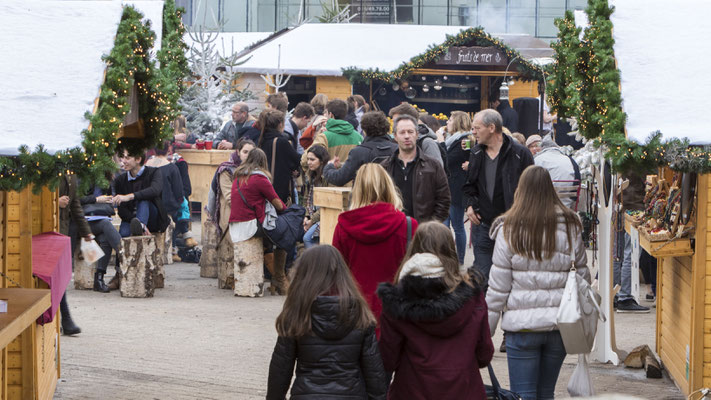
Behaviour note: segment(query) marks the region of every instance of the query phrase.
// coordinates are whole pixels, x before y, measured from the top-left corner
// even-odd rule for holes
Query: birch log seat
[[[217,246],[217,268],[218,288],[223,289],[234,289],[235,268],[234,263],[235,258],[234,253],[234,246],[228,233]]]
[[[202,236],[202,253],[199,264],[200,266],[200,276],[206,278],[218,278],[217,267],[217,259],[218,261],[217,248],[218,234],[216,226],[211,220],[207,220],[203,223]]]
[[[124,257],[120,262],[122,274],[121,278],[120,291],[122,297],[141,298],[152,297],[154,293],[155,285],[154,281],[156,273],[155,272],[159,263],[159,254],[156,248],[156,241],[155,236],[133,236],[122,239]]]
[[[165,282],[165,258],[167,229],[166,232],[157,232],[152,234],[154,241],[155,251],[155,257],[153,257],[155,265],[153,271],[154,288],[164,288]],[[173,250],[166,250],[171,252]]]
[[[253,237],[247,240],[238,242],[234,244],[233,266],[234,274],[234,296],[253,297],[262,297],[264,293],[264,275],[263,275],[264,261],[263,238]]]
[[[80,249],[76,250],[74,258],[74,271],[73,273],[75,289],[82,290],[93,290],[94,274],[96,271],[97,262],[89,263],[84,259],[83,254]]]

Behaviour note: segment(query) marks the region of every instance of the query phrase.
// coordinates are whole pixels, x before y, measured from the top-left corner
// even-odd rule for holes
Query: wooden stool
[[[165,274],[165,261],[166,251],[170,253],[171,261],[172,259],[172,247],[166,247],[166,237],[168,237],[168,230],[164,232],[157,232],[152,234],[154,240],[156,257],[154,257],[155,263],[155,269],[153,270],[154,276],[154,288],[164,288]]]
[[[217,246],[217,268],[218,288],[223,289],[234,289],[234,247],[228,232]]]
[[[123,259],[120,262],[122,273],[120,284],[120,292],[122,297],[140,298],[153,297],[155,287],[154,282],[155,272],[159,259],[154,236],[134,236],[121,239],[124,251]]]
[[[206,220],[203,225],[202,236],[202,253],[199,264],[200,268],[200,276],[207,278],[217,278],[218,275],[217,270],[217,242],[219,238],[217,236],[217,226],[210,220]]]
[[[96,270],[97,262],[89,264],[83,257],[81,250],[77,249],[74,255],[74,283],[75,289],[84,290],[93,289],[94,277]]]
[[[234,244],[234,292],[235,296],[255,297],[262,297],[264,293],[264,278],[263,271],[264,265],[263,252],[264,254],[262,238],[254,237],[253,238],[243,241]]]
[[[168,265],[173,264],[173,235],[175,228],[175,222],[171,221],[164,234],[161,251],[163,256],[163,264]]]

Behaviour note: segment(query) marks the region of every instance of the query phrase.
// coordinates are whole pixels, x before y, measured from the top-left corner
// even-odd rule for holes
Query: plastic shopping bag
[[[82,238],[80,248],[84,259],[87,263],[91,264],[99,260],[105,254],[98,244],[94,240],[88,241]]]
[[[586,355],[584,354],[578,354],[578,363],[569,381],[567,388],[569,394],[573,397],[589,397],[594,396],[594,390]]]

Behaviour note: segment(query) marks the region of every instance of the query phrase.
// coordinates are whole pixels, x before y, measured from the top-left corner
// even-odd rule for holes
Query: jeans
[[[491,267],[495,241],[489,237],[490,224],[481,223],[480,225],[472,225],[472,238],[475,258],[474,265],[476,269],[482,276],[483,280],[482,285],[485,289],[484,290],[488,289],[488,280]]]
[[[149,231],[154,232],[158,230],[158,209],[151,201],[147,200],[137,202],[136,210],[136,218],[148,227]],[[122,237],[127,237],[131,235],[130,228],[130,221],[122,221],[120,227],[119,232]]]
[[[519,395],[524,399],[553,399],[557,379],[566,354],[563,342],[559,331],[551,331],[549,332],[506,332],[506,350],[511,390]]]
[[[623,230],[615,234],[613,265],[613,286],[618,284],[622,285],[617,295],[618,301],[624,301],[633,298],[631,294],[631,267],[632,263],[631,257],[632,249],[630,236]]]
[[[450,205],[449,216],[444,222],[445,225],[449,227],[450,222],[455,234],[455,241],[457,253],[459,259],[459,263],[463,265],[466,249],[467,241],[464,223],[464,215],[465,211],[463,206]]]
[[[304,247],[307,249],[319,244],[320,222],[316,222],[304,233],[303,239]]]
[[[118,254],[121,241],[121,235],[116,230],[112,224],[110,219],[101,219],[93,221],[89,221],[89,226],[105,255],[97,261],[97,272],[106,273],[107,268],[112,252],[112,248]]]
[[[643,249],[641,249],[640,262],[640,268],[641,268],[646,282],[650,284],[652,292],[656,297],[657,277],[657,260],[653,257],[647,252]]]

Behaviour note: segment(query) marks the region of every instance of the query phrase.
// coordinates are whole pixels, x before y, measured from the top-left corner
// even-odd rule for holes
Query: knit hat
[[[532,144],[539,143],[543,140],[542,139],[540,135],[535,134],[528,137],[525,143],[527,148],[528,147],[532,145]]]
[[[413,255],[410,259],[406,261],[401,270],[398,278],[402,279],[407,276],[418,276],[424,278],[440,278],[444,276],[444,269],[438,257],[430,253],[418,253]]]

